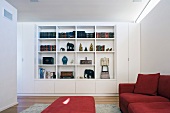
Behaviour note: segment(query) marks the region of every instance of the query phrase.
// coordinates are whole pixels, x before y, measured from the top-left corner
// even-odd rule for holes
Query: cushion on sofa
[[[120,101],[124,107],[128,108],[128,106],[130,103],[143,102],[149,103],[150,102],[169,102],[169,99],[159,96],[152,96],[140,94],[130,93],[124,93],[120,94]]]
[[[155,102],[151,103],[131,103],[128,108],[129,113],[170,113],[170,102]]]
[[[170,87],[169,89],[170,83],[170,75],[161,75],[159,79],[158,88],[158,95],[165,97],[169,99],[170,99]]]
[[[142,94],[153,95],[157,95],[157,90],[158,84],[160,73],[156,73],[158,74],[138,74],[138,76],[134,91],[134,93]]]

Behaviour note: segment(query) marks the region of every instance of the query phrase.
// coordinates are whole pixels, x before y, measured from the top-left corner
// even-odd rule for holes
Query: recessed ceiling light
[[[142,2],[142,0],[133,0],[133,2]]]
[[[39,0],[30,0],[30,2],[39,2]]]

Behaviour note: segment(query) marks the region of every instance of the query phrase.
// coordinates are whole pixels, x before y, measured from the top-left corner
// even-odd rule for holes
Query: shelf
[[[68,54],[75,53],[77,51],[57,51],[57,53],[61,53]]]
[[[111,41],[115,40],[115,38],[96,38],[96,41]]]
[[[55,64],[40,64],[37,66],[46,67],[53,67],[57,65]]]
[[[59,64],[56,66],[65,67],[71,67],[77,65],[75,64]]]
[[[77,41],[90,41],[95,40],[95,38],[77,38]]]
[[[115,53],[115,51],[96,51],[96,53]]]
[[[78,53],[95,53],[95,51],[75,51]]]
[[[56,38],[38,38],[39,41],[56,41]]]
[[[79,64],[76,66],[80,67],[84,67],[91,66],[95,66],[95,64]]]
[[[46,53],[44,54],[56,54],[56,51],[38,51],[38,53],[42,54]]]
[[[58,41],[75,41],[76,38],[57,38]]]

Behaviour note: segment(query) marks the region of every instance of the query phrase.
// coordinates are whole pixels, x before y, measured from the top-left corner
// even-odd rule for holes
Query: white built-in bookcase
[[[61,71],[73,71],[74,78],[72,79],[76,80],[80,79],[80,75],[84,77],[84,70],[86,69],[90,69],[94,70],[95,76],[94,80],[102,79],[100,78],[101,70],[100,59],[105,57],[110,59],[109,60],[109,69],[110,79],[116,79],[116,26],[112,25],[108,26],[101,25],[103,26],[95,26],[97,25],[91,26],[85,26],[87,25],[81,26],[55,26],[47,25],[49,26],[43,25],[38,25],[37,28],[35,45],[36,47],[35,53],[36,55],[36,60],[35,67],[36,65],[35,78],[37,80],[42,80],[46,79],[50,80],[61,79],[60,76]],[[56,78],[46,78],[44,75],[44,78],[40,78],[40,73],[39,69],[42,68],[46,70],[46,71],[55,72],[56,74]],[[87,33],[93,33],[95,34],[93,38],[85,38],[87,37],[82,38],[78,38],[77,33],[77,31],[84,31]],[[40,46],[43,45],[55,45],[57,50],[53,51],[40,51]],[[40,32],[55,32],[56,36],[52,38],[40,38]],[[59,37],[59,33],[72,32],[75,31],[75,37],[71,38],[63,38]],[[54,59],[54,64],[43,64],[42,62],[42,58],[45,57],[53,57]],[[114,36],[109,38],[103,37],[103,36],[99,38],[95,35],[98,33],[111,33],[109,32],[114,33]],[[67,51],[67,44],[68,42],[74,44],[75,49],[73,50],[75,51]],[[80,60],[84,60],[85,58],[86,56],[88,60],[92,60],[92,64],[80,64]],[[105,47],[104,51],[97,51],[96,48],[97,45],[105,45]],[[66,56],[68,59],[67,65],[63,65],[62,60],[63,56]],[[81,42],[83,49],[83,51],[79,51],[79,46]],[[89,49],[91,42],[93,46],[93,51],[89,51]],[[61,51],[60,49],[61,47],[65,48],[65,51]],[[106,51],[107,48],[112,48],[112,50],[110,51]],[[85,46],[86,48],[87,46],[88,51],[84,51]],[[70,62],[73,60],[73,63]]]

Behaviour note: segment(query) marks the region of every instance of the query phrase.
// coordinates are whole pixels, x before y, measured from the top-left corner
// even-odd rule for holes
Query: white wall
[[[1,111],[16,104],[17,104],[17,64],[17,33],[16,35],[17,29],[17,23],[16,25],[17,17],[17,10],[9,4],[4,0],[1,0],[0,3],[0,111]],[[13,14],[13,19],[12,21],[3,16],[3,13],[4,9]]]
[[[159,4],[145,17],[141,23],[141,71],[142,73],[146,73],[161,72],[161,74],[170,74],[170,12],[169,14],[170,8],[170,0],[161,0]]]

